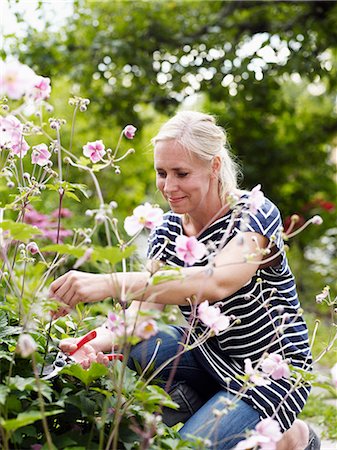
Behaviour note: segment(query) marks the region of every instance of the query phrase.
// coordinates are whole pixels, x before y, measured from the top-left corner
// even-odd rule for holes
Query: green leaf
[[[82,248],[75,247],[69,244],[52,244],[50,245],[44,246],[44,247],[40,249],[40,251],[53,252],[75,256],[77,258],[79,258],[83,256],[87,248],[81,247]]]
[[[102,168],[104,168],[108,166],[105,164],[95,164],[92,166],[92,170],[95,172],[99,172]]]
[[[101,364],[95,362],[91,364],[90,369],[83,369],[82,365],[76,364],[72,364],[63,368],[58,374],[63,374],[70,375],[80,380],[84,385],[88,386],[94,381],[108,374],[109,370],[107,367]]]
[[[6,401],[7,395],[10,391],[10,389],[9,387],[4,385],[0,385],[0,404],[3,405],[4,405]]]
[[[33,411],[20,413],[15,419],[4,420],[3,418],[0,418],[0,423],[3,428],[7,431],[13,431],[42,419],[45,416],[51,416],[63,413],[63,410],[54,410],[52,411],[48,411],[43,414],[39,411]]]
[[[80,191],[86,198],[89,198],[88,188],[87,185],[78,183],[72,183],[71,186],[76,189]]]
[[[163,283],[168,281],[179,280],[183,279],[183,276],[180,268],[170,268],[166,270],[161,270],[157,273],[154,274],[152,278],[152,284],[155,285]]]
[[[9,353],[4,351],[0,351],[0,359],[6,359],[8,361],[13,361],[13,355]]]
[[[114,265],[126,258],[127,258],[135,251],[136,247],[134,246],[130,246],[123,250],[117,247],[106,247],[94,246],[93,248],[94,250],[91,256],[91,261],[106,261]]]
[[[79,202],[81,201],[77,195],[72,192],[68,191],[65,191],[65,196],[73,199]]]
[[[0,223],[0,228],[5,231],[9,231],[10,235],[13,239],[21,241],[26,242],[34,236],[41,233],[41,231],[38,227],[18,222],[15,222],[11,220],[5,220]]]
[[[25,390],[36,390],[35,385],[36,381],[34,377],[25,378],[17,375],[18,376],[12,377],[9,380],[9,387],[12,389],[16,389],[22,392]]]

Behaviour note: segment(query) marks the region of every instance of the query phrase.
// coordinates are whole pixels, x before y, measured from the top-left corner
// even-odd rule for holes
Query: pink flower
[[[29,148],[29,146],[25,140],[23,136],[23,125],[16,117],[12,115],[8,115],[7,117],[0,117],[0,148],[5,148],[11,150],[11,152],[20,156],[25,156]]]
[[[331,375],[333,384],[336,388],[337,386],[337,363],[335,363],[335,364],[330,370]]]
[[[329,286],[325,286],[320,294],[316,295],[316,302],[318,303],[322,303],[324,299],[325,299],[329,296],[329,292],[330,290]]]
[[[49,98],[51,91],[50,80],[48,77],[36,76],[33,88],[29,94],[30,97],[37,101],[40,100],[44,100],[48,98]]]
[[[60,213],[60,217],[63,218],[68,218],[73,216],[73,213],[67,208],[61,208],[61,210],[57,209],[52,212],[51,215],[54,218],[58,218]]]
[[[124,227],[126,232],[129,236],[133,236],[140,232],[144,227],[151,230],[155,227],[161,224],[163,220],[163,210],[158,207],[154,207],[148,202],[143,205],[140,205],[135,208],[132,216],[127,216],[124,222]]]
[[[158,328],[156,322],[152,319],[148,319],[150,320],[145,320],[139,324],[136,328],[135,333],[138,337],[145,340],[150,338],[152,336],[156,335],[158,331]]]
[[[274,380],[278,380],[282,378],[289,378],[290,372],[287,362],[283,360],[281,355],[275,353],[271,353],[262,361],[261,367],[263,372],[270,375]]]
[[[203,302],[198,306],[198,316],[201,321],[212,330],[216,336],[219,332],[223,331],[228,327],[230,323],[230,319],[226,316],[221,314],[220,308],[215,306],[210,306],[207,300]]]
[[[183,235],[177,237],[175,243],[176,243],[175,248],[178,258],[185,262],[185,263],[189,265],[193,265],[196,261],[201,259],[206,253],[206,246],[198,241],[195,236],[188,237]]]
[[[321,225],[323,222],[323,220],[321,216],[317,215],[316,215],[311,218],[311,222],[315,225]]]
[[[16,60],[11,61],[0,61],[0,96],[6,96],[10,98],[15,100],[19,99],[32,89],[33,86],[36,79],[36,73],[26,65],[22,64]]]
[[[34,146],[33,149],[32,156],[31,158],[32,164],[37,164],[42,167],[46,165],[51,157],[51,153],[50,153],[46,144],[39,144],[41,145]]]
[[[25,333],[20,335],[18,341],[16,349],[16,352],[20,354],[24,358],[29,356],[36,351],[37,347],[37,345],[34,339],[28,334]]]
[[[109,329],[113,332],[118,336],[120,336],[124,334],[125,328],[125,324],[122,318],[115,313],[109,311],[108,316],[107,325]]]
[[[235,450],[242,450],[251,449],[257,447],[262,450],[276,450],[277,442],[281,439],[282,435],[278,422],[270,418],[267,418],[262,420],[256,425],[255,429],[251,435],[245,440],[239,442],[235,448]]]
[[[13,154],[15,154],[21,158],[25,156],[29,148],[30,148],[28,144],[25,140],[26,139],[22,138],[21,141],[14,144],[12,146],[11,150]]]
[[[129,139],[133,139],[135,135],[137,128],[132,125],[128,125],[124,128],[123,132],[124,136]]]
[[[266,386],[270,384],[271,383],[268,379],[266,374],[253,368],[251,360],[247,357],[244,361],[245,365],[245,372],[248,376],[249,374],[249,379],[254,385],[259,386]]]
[[[31,446],[31,450],[40,450],[42,449],[42,445],[40,444],[34,444],[32,445]]]
[[[93,142],[89,142],[84,146],[83,147],[83,154],[91,159],[92,162],[95,163],[101,160],[105,154],[106,153],[105,149],[105,145],[104,145],[102,140],[97,140]]]
[[[33,255],[37,254],[39,251],[38,244],[37,246],[36,242],[32,241],[33,242],[28,243],[26,247],[27,251]]]
[[[248,201],[249,205],[249,210],[254,214],[256,214],[258,209],[263,205],[264,201],[264,195],[262,191],[261,190],[261,185],[259,184],[253,188],[250,193]]]

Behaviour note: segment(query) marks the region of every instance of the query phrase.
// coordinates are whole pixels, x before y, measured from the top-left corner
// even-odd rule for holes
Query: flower
[[[316,225],[321,225],[323,222],[323,220],[321,216],[317,215],[316,215],[311,218],[311,222]]]
[[[10,98],[15,100],[19,99],[32,89],[36,80],[36,75],[34,71],[26,65],[22,64],[16,60],[10,61],[0,61],[0,96],[6,96]]]
[[[23,357],[27,357],[29,356],[36,351],[37,347],[37,345],[35,341],[29,334],[24,333],[19,336],[19,337],[16,349],[16,352],[20,354]]]
[[[316,302],[320,304],[321,303],[322,303],[324,299],[326,299],[329,295],[329,290],[330,290],[329,286],[325,286],[320,294],[316,295]]]
[[[252,363],[252,361],[248,358],[247,357],[244,361],[245,365],[245,372],[248,376],[249,374],[249,379],[254,385],[259,386],[266,386],[270,384],[270,380],[267,379],[267,375],[264,373],[253,368]]]
[[[264,450],[276,450],[277,442],[281,439],[282,435],[279,424],[277,421],[270,418],[267,418],[262,420],[256,425],[255,429],[251,435],[246,440],[239,442],[235,448],[235,450],[240,450],[251,449],[259,446],[259,449]]]
[[[254,214],[256,214],[258,209],[261,207],[264,202],[264,195],[262,191],[261,190],[261,185],[259,184],[253,188],[250,193],[248,201],[249,205],[249,210]]]
[[[224,331],[229,325],[230,321],[227,316],[221,314],[220,308],[215,306],[210,306],[207,300],[203,302],[198,306],[198,317],[205,325],[209,327],[212,332],[216,335],[218,335],[220,331]]]
[[[72,211],[67,208],[62,208],[59,210],[58,208],[52,212],[51,215],[52,217],[57,218],[60,216],[62,218],[68,218],[73,216],[73,215]]]
[[[87,144],[83,146],[83,155],[89,157],[92,162],[95,163],[101,160],[105,154],[106,153],[105,149],[105,145],[104,145],[102,140],[97,140],[93,142],[88,142]]]
[[[49,98],[51,91],[50,80],[48,77],[36,76],[33,88],[32,89],[28,94],[32,99],[37,101],[40,100],[44,100],[48,98]]]
[[[21,157],[25,156],[29,148],[29,146],[25,140],[23,136],[23,125],[16,117],[12,115],[8,115],[7,117],[0,117],[0,148],[5,148],[11,150],[11,152],[20,156]]]
[[[138,325],[137,326],[135,330],[135,334],[140,338],[145,340],[150,338],[152,336],[156,335],[158,331],[158,328],[156,322],[152,319],[148,319],[150,320],[145,320]]]
[[[115,313],[111,312],[108,313],[107,327],[118,336],[119,334],[119,336],[123,335],[123,334],[125,330],[125,324],[123,319]]]
[[[38,244],[37,246],[36,242],[32,241],[33,242],[28,243],[26,247],[27,251],[33,255],[37,254],[39,251]]]
[[[289,378],[290,372],[287,362],[283,360],[281,355],[275,353],[271,353],[262,361],[261,367],[263,372],[270,375],[274,380],[278,380],[282,378]]]
[[[336,388],[337,386],[337,363],[335,363],[335,364],[330,370],[331,375],[333,384]]]
[[[193,265],[196,261],[201,259],[205,255],[206,251],[206,246],[198,241],[195,236],[188,237],[183,235],[181,235],[176,238],[175,244],[175,250],[179,259],[180,259],[189,265]]]
[[[133,139],[135,135],[137,128],[132,125],[128,125],[124,128],[123,132],[124,136],[129,139]]]
[[[32,164],[37,164],[42,167],[46,165],[51,157],[51,153],[50,153],[46,144],[39,144],[41,145],[34,146],[33,149],[32,156],[31,158]]]
[[[139,232],[145,227],[151,230],[155,227],[161,224],[163,220],[163,210],[158,207],[153,207],[150,203],[146,202],[144,205],[140,205],[135,208],[132,216],[127,216],[124,222],[124,227],[126,232],[129,236],[133,236]]]

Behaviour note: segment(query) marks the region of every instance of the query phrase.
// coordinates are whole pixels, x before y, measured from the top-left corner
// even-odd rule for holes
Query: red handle
[[[73,355],[75,352],[79,350],[82,346],[97,337],[97,332],[94,330],[93,330],[82,337],[77,343],[77,348],[69,353],[69,356]]]
[[[117,359],[122,361],[124,357],[123,354],[120,354],[115,353],[111,354],[106,354],[103,356],[107,356],[110,361]]]

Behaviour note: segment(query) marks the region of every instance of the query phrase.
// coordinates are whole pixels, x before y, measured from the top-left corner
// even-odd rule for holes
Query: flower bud
[[[109,207],[112,209],[116,209],[118,206],[117,202],[116,201],[112,201],[109,203]]]
[[[34,339],[28,334],[25,333],[20,335],[18,341],[16,349],[16,352],[20,354],[24,358],[29,356],[36,351],[37,347],[37,345]]]
[[[95,213],[91,210],[86,210],[85,212],[85,216],[90,217],[92,217],[94,214]]]
[[[96,213],[95,220],[98,224],[99,224],[104,222],[105,220],[105,216],[103,214],[99,213],[97,215]]]
[[[39,251],[39,249],[37,245],[33,240],[32,242],[28,243],[26,248],[28,252],[32,254],[33,255],[37,254]]]
[[[316,215],[312,217],[311,222],[316,225],[321,225],[323,222],[323,220],[321,216],[317,215]]]

